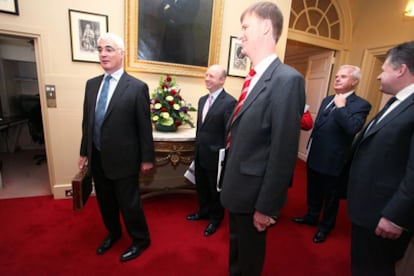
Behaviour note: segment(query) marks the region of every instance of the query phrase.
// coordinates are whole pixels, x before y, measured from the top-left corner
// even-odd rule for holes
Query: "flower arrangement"
[[[180,89],[176,83],[176,78],[168,75],[164,77],[161,75],[158,87],[154,89],[154,91],[151,96],[151,119],[157,129],[161,130],[169,127],[176,130],[176,128],[184,124],[188,124],[192,127],[195,127],[188,112],[197,110],[189,104],[187,104],[180,94]]]

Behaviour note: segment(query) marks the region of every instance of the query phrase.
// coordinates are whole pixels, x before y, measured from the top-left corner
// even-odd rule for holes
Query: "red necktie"
[[[231,125],[234,121],[242,106],[244,102],[248,92],[248,90],[251,80],[256,73],[257,72],[253,69],[251,69],[244,82],[241,94],[239,98],[236,106],[232,116],[231,121],[230,128],[231,126]],[[226,140],[226,149],[228,149],[230,145],[230,138],[231,134],[230,129]]]

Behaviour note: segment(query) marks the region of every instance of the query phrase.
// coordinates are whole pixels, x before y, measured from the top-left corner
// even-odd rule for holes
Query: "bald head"
[[[225,68],[222,66],[217,64],[209,67],[205,75],[205,81],[206,87],[211,93],[216,91],[223,87],[225,82],[227,73]]]
[[[219,75],[224,78],[226,78],[226,73],[227,75],[226,69],[222,66],[218,64],[216,64],[211,66],[210,66],[207,71],[213,71],[215,72]]]

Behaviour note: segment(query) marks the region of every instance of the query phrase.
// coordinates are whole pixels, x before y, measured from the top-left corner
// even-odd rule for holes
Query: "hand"
[[[403,229],[397,226],[386,218],[382,217],[379,222],[375,231],[376,236],[380,236],[383,238],[392,239],[394,240],[399,238],[403,231]]]
[[[145,162],[141,163],[141,171],[143,174],[147,174],[147,173],[151,172],[154,166],[154,164],[149,162]]]
[[[267,228],[276,223],[276,221],[271,217],[263,214],[258,211],[257,210],[254,214],[253,218],[253,222],[256,229],[260,232],[265,231]]]
[[[345,107],[346,105],[346,97],[342,94],[336,94],[334,98],[334,103],[337,108]]]
[[[78,163],[79,169],[81,169],[81,170],[85,168],[88,164],[88,158],[85,156],[80,156]]]

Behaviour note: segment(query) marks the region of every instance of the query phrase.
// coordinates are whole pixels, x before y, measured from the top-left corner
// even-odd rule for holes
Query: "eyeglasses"
[[[118,50],[122,50],[120,48],[116,48],[116,49],[111,46],[107,46],[103,47],[98,47],[98,52],[101,53],[104,51],[110,54]]]

